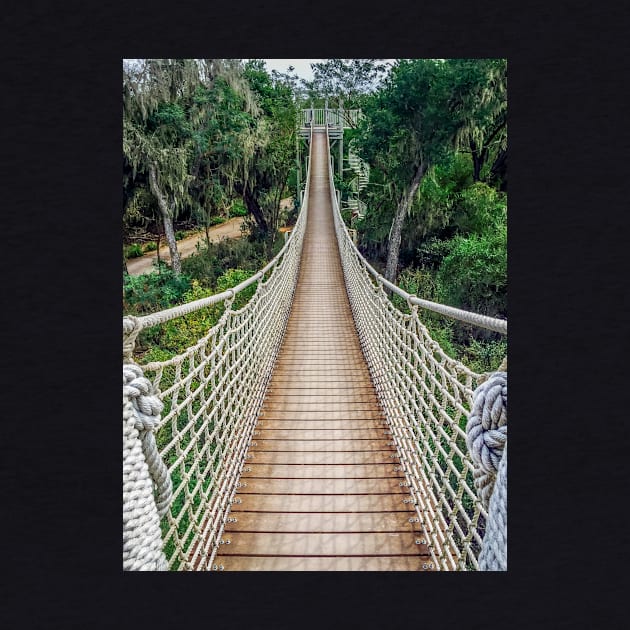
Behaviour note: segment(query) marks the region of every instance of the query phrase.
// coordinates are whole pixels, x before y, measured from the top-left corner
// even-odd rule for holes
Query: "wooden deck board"
[[[306,479],[282,478],[271,478],[241,479],[241,485],[238,496],[251,493],[258,494],[352,494],[383,493],[399,494],[406,493],[406,488],[399,485],[405,478],[340,478],[336,479],[313,477]]]
[[[432,570],[429,552],[402,473],[397,468],[399,459],[365,361],[348,302],[335,235],[329,192],[325,135],[314,135],[308,219],[297,286],[284,337],[247,455],[247,461],[214,564],[222,570],[312,570]]]
[[[328,513],[310,514],[307,520],[301,513],[254,513],[240,512],[237,517],[237,521],[226,525],[225,534],[233,534],[237,532],[309,532],[313,533],[331,532],[335,533],[346,532],[412,532],[422,536],[422,530],[418,523],[410,523],[408,519],[413,518],[412,512],[396,512],[392,513],[376,512],[350,513]]]
[[[382,556],[378,557],[362,556],[329,557],[305,556],[298,557],[276,556],[220,556],[215,561],[215,566],[220,567],[225,571],[241,571],[245,570],[260,571],[404,571],[432,571],[432,561],[425,556]]]
[[[402,502],[409,495],[397,494],[344,494],[340,495],[328,494],[315,495],[311,494],[262,494],[258,495],[237,493],[236,497],[241,501],[232,506],[231,514],[242,511],[257,512],[301,512],[310,513],[333,512],[373,512],[377,511],[390,512],[398,512],[410,510],[410,504]]]
[[[338,556],[403,555],[413,556],[429,554],[427,546],[422,544],[416,545],[414,541],[420,539],[412,532],[309,533],[265,532],[233,532],[224,534],[223,539],[226,543],[221,550],[222,556],[239,555]]]
[[[300,463],[291,465],[275,464],[265,464],[254,461],[247,465],[248,470],[241,475],[241,479],[245,480],[258,477],[271,478],[280,478],[307,479],[315,477],[320,478],[340,479],[359,478],[376,478],[387,477],[398,478],[400,472],[396,470],[396,465],[390,462],[383,464],[332,465],[328,463],[321,465],[312,465]]]
[[[292,451],[270,451],[255,453],[249,453],[254,456],[247,462],[263,464],[301,464],[330,465],[369,464],[399,464],[398,454],[391,450],[386,451],[352,451],[336,452]]]

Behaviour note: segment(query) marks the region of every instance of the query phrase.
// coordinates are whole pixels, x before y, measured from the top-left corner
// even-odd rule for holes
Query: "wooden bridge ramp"
[[[398,455],[385,433],[388,429],[361,350],[348,301],[335,234],[329,188],[325,133],[314,131],[308,220],[297,287],[284,340],[260,415],[246,465],[215,562],[225,570],[427,570],[431,561],[420,525],[409,521],[416,517],[404,482],[403,474],[397,471]]]

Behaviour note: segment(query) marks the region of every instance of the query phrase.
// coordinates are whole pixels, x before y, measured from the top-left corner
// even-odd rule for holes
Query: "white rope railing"
[[[246,453],[285,329],[296,284],[307,217],[310,180],[310,159],[304,203],[290,238],[277,256],[255,275],[229,291],[143,317],[123,317],[123,568],[131,570],[212,570],[223,531],[241,472],[247,469]],[[417,314],[420,307],[506,334],[507,322],[423,300],[403,291],[375,272],[355,247],[340,214],[331,171],[331,195],[337,238],[350,302],[363,349],[380,400],[386,413],[393,445],[398,447],[403,472],[436,569],[505,569],[507,449],[502,460],[500,451],[507,443],[506,405],[507,375],[498,390],[494,382],[479,388],[486,378],[447,356],[431,337]],[[216,325],[186,351],[170,359],[137,366],[133,360],[134,343],[140,331],[216,304],[224,304],[224,311]],[[232,308],[235,296],[255,284],[255,294],[242,309]],[[389,300],[386,289],[406,299],[411,314],[401,313]],[[481,395],[475,413],[471,415],[474,395]],[[466,427],[471,450],[467,449]]]
[[[335,109],[313,108],[311,109],[303,109],[298,115],[298,119],[300,126],[305,127],[310,126],[311,122],[316,126],[322,126],[327,124],[332,126],[348,128],[357,126],[362,116],[361,109]]]
[[[460,362],[449,357],[431,337],[417,313],[420,306],[450,317],[507,334],[507,322],[428,301],[408,294],[376,272],[362,256],[353,242],[341,216],[333,183],[332,166],[329,159],[331,200],[338,243],[349,300],[365,357],[380,400],[385,410],[392,440],[399,452],[401,464],[418,518],[426,533],[428,546],[437,570],[477,570],[488,514],[487,508],[476,493],[474,480],[475,466],[466,445],[466,426],[473,399],[473,390],[488,376],[474,373]],[[389,300],[386,289],[404,298],[409,306],[410,314],[402,313]]]
[[[307,216],[310,180],[308,176],[303,206],[291,235],[278,255],[258,273],[236,287],[225,292],[146,316],[123,318],[123,367],[134,366],[133,375],[153,406],[153,424],[141,423],[137,409],[128,400],[133,391],[123,388],[123,467],[124,471],[123,524],[124,568],[134,570],[211,570],[231,504],[241,500],[234,497],[238,479],[246,464],[246,453],[287,323],[298,274]],[[182,353],[170,359],[137,366],[132,358],[135,340],[141,330],[208,307],[221,302],[225,308],[218,322],[200,339]],[[172,482],[161,489],[153,478],[154,498],[149,498],[151,466],[140,460],[139,429],[153,433],[159,454]],[[256,291],[244,307],[238,310],[233,308],[234,296],[255,283]],[[163,408],[160,418],[154,417],[161,401]],[[170,508],[164,506],[164,496],[169,498]]]

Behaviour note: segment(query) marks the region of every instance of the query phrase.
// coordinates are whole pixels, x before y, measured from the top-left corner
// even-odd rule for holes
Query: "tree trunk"
[[[169,251],[171,256],[172,266],[175,275],[181,275],[181,261],[177,247],[173,224],[173,220],[171,216],[163,216],[163,222],[165,229],[165,236],[169,246]]]
[[[161,259],[160,256],[160,250],[161,234],[159,230],[159,223],[158,225],[158,229],[156,242],[157,246],[157,250],[156,251],[157,255],[158,267],[159,269],[159,264]]]
[[[489,173],[488,180],[491,181],[495,179],[499,180],[500,184],[499,188],[503,191],[507,191],[507,150],[500,149]]]
[[[151,190],[157,200],[162,218],[165,231],[165,235],[170,251],[172,267],[175,275],[181,275],[181,261],[177,247],[173,225],[173,218],[164,195],[157,183],[156,172],[156,168],[154,164],[149,164],[149,178]]]
[[[248,186],[243,191],[243,199],[248,210],[253,216],[260,230],[266,235],[269,231],[269,227],[264,217],[263,211],[254,195],[251,192]]]
[[[476,143],[472,140],[470,140],[470,144],[471,152],[473,163],[473,180],[476,182],[480,181],[480,175],[482,164],[483,164],[481,155],[477,148]]]
[[[123,276],[129,274],[125,257],[123,252],[123,258],[122,256],[123,262]]]
[[[385,278],[391,282],[394,282],[397,272],[400,247],[403,223],[421,181],[427,169],[427,164],[421,163],[414,176],[407,194],[405,194],[398,205],[392,224],[388,245],[388,251]]]

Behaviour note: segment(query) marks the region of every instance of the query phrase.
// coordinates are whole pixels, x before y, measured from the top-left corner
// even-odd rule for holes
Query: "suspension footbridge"
[[[477,374],[445,354],[421,322],[421,308],[507,334],[507,322],[434,303],[407,294],[380,276],[359,254],[341,218],[333,182],[330,146],[331,115],[315,116],[308,117],[309,160],[303,201],[298,221],[283,249],[265,268],[232,290],[151,315],[123,318],[123,568],[130,570],[469,570],[506,568],[507,373]],[[138,332],[215,304],[225,305],[219,322],[185,352],[169,360],[138,365],[132,355]],[[256,292],[243,308],[233,308],[235,296],[253,284]],[[386,293],[393,290],[407,300],[410,314],[397,310]]]

